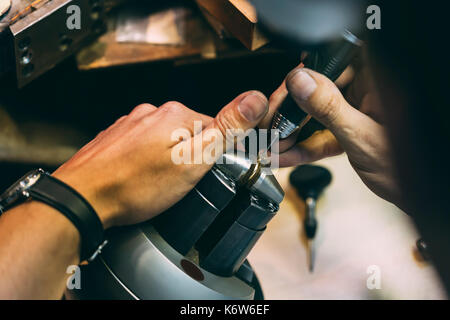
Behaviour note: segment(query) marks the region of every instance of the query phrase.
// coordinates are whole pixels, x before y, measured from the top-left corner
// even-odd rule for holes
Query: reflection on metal
[[[252,191],[278,204],[284,199],[284,192],[276,179],[267,167],[266,170],[260,170],[260,162],[254,163],[242,152],[238,152],[234,153],[225,153],[215,166],[236,182],[247,187]]]

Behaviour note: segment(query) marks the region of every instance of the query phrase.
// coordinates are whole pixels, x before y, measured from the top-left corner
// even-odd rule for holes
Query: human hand
[[[175,164],[172,158],[173,148],[182,149],[186,147],[191,150],[199,146],[226,145],[227,130],[241,129],[245,131],[257,125],[267,112],[268,102],[264,95],[254,90],[240,95],[220,111],[215,119],[193,111],[178,102],[169,102],[158,108],[149,104],[144,104],[137,107],[128,115],[122,117],[83,148],[68,161],[55,171],[53,175],[71,186],[83,195],[94,208],[102,221],[105,228],[142,222],[149,219],[162,212],[178,201],[197,184],[202,177],[214,164],[210,161],[202,161],[198,164]],[[181,141],[174,141],[171,136],[176,129],[187,129],[190,134],[188,138]],[[194,121],[201,121],[201,132],[195,132]],[[202,137],[208,136],[207,132],[213,132],[206,140]],[[221,154],[214,154],[217,159]]]
[[[349,87],[347,99],[357,108],[353,107],[344,97],[336,85],[326,77],[310,69],[299,67],[292,71],[287,77],[285,82],[274,92],[269,101],[269,112],[260,124],[263,127],[268,127],[274,113],[279,107],[289,91],[293,98],[302,109],[325,126],[326,130],[318,131],[304,141],[296,143],[296,134],[280,143],[280,166],[293,166],[314,161],[339,154],[345,151],[351,164],[366,185],[375,193],[385,199],[398,205],[400,197],[397,183],[393,171],[391,158],[385,130],[382,125],[382,117],[376,95],[370,90],[371,85],[365,78],[365,72],[358,73],[355,79]]]

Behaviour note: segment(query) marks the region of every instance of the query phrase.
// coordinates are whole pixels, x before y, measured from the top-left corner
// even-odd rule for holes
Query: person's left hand
[[[300,108],[322,124],[327,129],[317,131],[304,141],[297,142],[298,131],[279,143],[279,166],[284,167],[295,166],[333,156],[346,152],[350,163],[365,184],[376,194],[402,208],[403,204],[392,160],[390,146],[384,126],[382,109],[367,69],[362,69],[353,76],[344,73],[338,80],[336,84],[323,75],[312,70],[300,66],[289,73],[282,85],[270,96],[269,111],[259,126],[268,128],[274,113],[280,106],[289,92]],[[345,98],[338,87],[349,82]]]
[[[172,158],[173,150],[191,150],[194,156],[194,148],[210,147],[215,144],[225,145],[228,130],[240,129],[245,131],[256,126],[268,111],[268,102],[264,95],[254,90],[240,95],[220,111],[215,119],[195,112],[177,102],[169,102],[158,108],[149,104],[144,104],[137,107],[128,115],[121,118],[84,147],[67,162],[55,171],[53,175],[71,186],[83,195],[91,204],[97,212],[105,228],[138,223],[147,220],[164,211],[178,201],[197,184],[202,177],[213,165],[213,161],[202,161],[198,164],[176,164]],[[176,129],[188,130],[189,137],[174,142],[172,135]],[[194,132],[194,121],[201,121],[201,132]],[[220,157],[219,152],[214,158]]]

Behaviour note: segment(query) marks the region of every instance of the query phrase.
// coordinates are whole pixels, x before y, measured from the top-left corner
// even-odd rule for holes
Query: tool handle
[[[312,197],[308,197],[305,201],[306,205],[306,211],[304,223],[304,227],[306,236],[309,239],[313,239],[315,236],[317,229],[317,221],[315,212],[316,210],[316,199]]]
[[[343,72],[354,58],[357,52],[357,49],[362,45],[361,41],[350,33],[346,33],[343,40],[339,44],[336,50],[329,56],[329,60],[322,64],[319,63],[317,53],[312,55],[311,64],[307,62],[307,66],[314,69],[318,72],[324,75],[334,82]],[[300,108],[289,93],[286,98],[282,103],[278,111],[281,114],[287,119],[296,125],[300,125],[306,118],[309,115]]]
[[[343,72],[348,66],[356,55],[359,45],[349,41],[344,41],[339,47],[336,51],[331,57],[329,61],[321,67],[317,71],[328,77],[332,82],[336,81]]]
[[[278,112],[282,115],[287,119],[296,125],[298,125],[303,122],[308,115],[308,114],[301,109],[292,97],[291,94],[288,94],[282,104],[278,110]]]
[[[309,239],[313,239],[315,236],[317,229],[317,221],[315,218],[311,219],[310,218],[306,218],[304,221],[304,228],[306,236]]]

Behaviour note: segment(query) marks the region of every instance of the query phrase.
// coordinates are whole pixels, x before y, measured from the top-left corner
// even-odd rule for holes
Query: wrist
[[[49,205],[39,201],[31,200],[10,209],[4,215],[9,217],[9,219],[17,219],[17,225],[25,226],[28,231],[35,229],[44,230],[51,224],[51,233],[42,233],[42,237],[35,241],[40,241],[48,237],[55,237],[58,239],[58,243],[63,244],[67,243],[71,250],[62,251],[73,259],[74,263],[78,263],[79,258],[80,234],[74,224],[57,210]]]
[[[53,173],[52,176],[62,181],[77,191],[95,210],[105,230],[114,226],[114,222],[116,214],[118,211],[113,201],[105,198],[105,188],[97,184],[99,182],[92,178],[83,178],[83,176],[73,171],[68,172],[68,171],[60,168]]]

